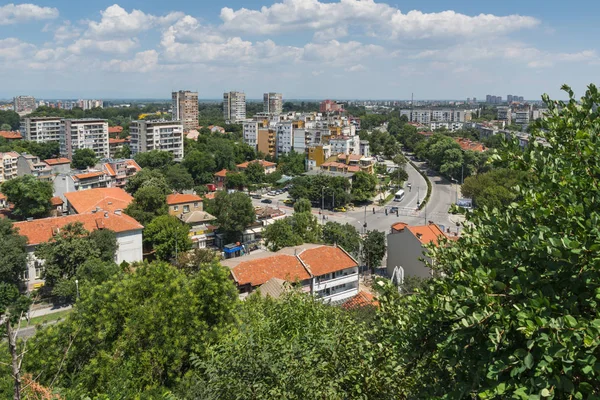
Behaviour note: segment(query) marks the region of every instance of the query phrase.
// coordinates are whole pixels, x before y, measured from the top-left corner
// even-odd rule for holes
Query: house
[[[115,137],[119,136],[122,132],[123,131],[123,127],[121,126],[111,126],[113,127],[108,127],[108,132],[110,137]]]
[[[9,141],[20,140],[24,139],[19,131],[0,131],[0,138],[3,138]]]
[[[109,138],[109,154],[110,158],[114,158],[117,152],[122,151],[125,145],[130,145],[130,138],[129,136],[126,138]]]
[[[5,209],[9,207],[9,204],[6,197],[3,193],[0,193],[0,209]]]
[[[230,268],[232,277],[238,288],[242,297],[247,295],[274,278],[298,285],[301,291],[312,294],[325,302],[341,303],[357,295],[359,291],[358,262],[339,246],[332,246],[309,244],[300,246],[285,248],[275,253],[265,252],[225,260],[221,263]]]
[[[87,172],[80,173],[72,176],[76,190],[85,190],[95,188],[105,188],[111,186],[111,178],[108,174],[103,171],[89,171]]]
[[[70,166],[70,161],[68,158],[60,157],[61,158],[47,159],[43,161],[51,168],[53,173],[56,174],[65,173],[69,173],[71,169]]]
[[[189,235],[192,242],[192,248],[205,248],[214,246],[215,238],[215,226],[210,223],[217,218],[212,215],[204,211],[192,211],[188,213],[179,215],[179,219],[186,224],[190,228]]]
[[[63,214],[63,210],[64,202],[61,197],[57,197],[56,196],[51,198],[50,202],[52,207],[50,213],[51,216],[55,217],[62,216]]]
[[[131,177],[138,173],[142,169],[134,159],[118,159],[116,160],[111,160],[95,167],[99,170],[104,171],[106,175],[110,176],[112,181],[111,186],[124,188]]]
[[[36,177],[41,180],[51,182],[53,178],[53,171],[51,167],[46,163],[41,161],[38,157],[31,154],[24,153],[19,155],[17,162],[17,175],[19,176],[32,175]]]
[[[66,200],[68,214],[83,214],[90,213],[94,211],[105,211],[114,212],[118,210],[124,210],[133,201],[133,197],[122,189],[115,187],[109,188],[100,188],[64,193]]]
[[[337,162],[345,164],[349,167],[352,167],[352,170],[348,169],[348,172],[355,172],[357,166],[360,171],[370,174],[374,174],[374,170],[375,160],[374,158],[356,154],[348,154],[340,153],[337,157]]]
[[[375,308],[379,307],[379,303],[371,293],[364,291],[360,291],[358,294],[343,304],[342,308],[346,310],[352,310],[368,308]]]
[[[124,261],[129,263],[142,261],[142,226],[134,219],[117,211],[113,213],[106,211],[96,213],[82,214],[17,222],[13,226],[17,229],[19,234],[27,238],[27,245],[28,267],[25,277],[27,289],[32,290],[42,286],[43,261],[37,259],[34,253],[39,244],[50,241],[65,225],[78,222],[82,223],[86,230],[91,231],[102,229],[107,229],[115,232],[118,246],[115,256],[115,262],[120,263]]]
[[[255,160],[253,161],[245,162],[241,164],[236,165],[238,169],[242,170],[240,171],[245,171],[251,163],[258,163],[263,166],[264,171],[267,175],[275,172],[277,164],[275,163],[263,160]]]
[[[195,211],[202,211],[203,209],[202,198],[199,196],[191,194],[181,194],[177,193],[168,195],[166,200],[169,208],[169,214],[175,216],[179,217],[183,214],[186,214]]]
[[[431,244],[437,246],[441,239],[446,238],[445,234],[438,225],[432,223],[422,226],[411,226],[404,223],[400,222],[392,225],[391,232],[387,237],[387,247],[388,251],[387,258],[387,272],[388,276],[392,276],[395,268],[399,267],[403,268],[404,276],[416,276],[426,278],[432,276],[432,271],[425,263],[432,264],[432,259],[427,254],[427,250],[425,246]]]
[[[225,189],[226,176],[228,171],[226,169],[222,169],[224,170],[219,171],[214,174],[215,180],[216,190],[221,190]]]

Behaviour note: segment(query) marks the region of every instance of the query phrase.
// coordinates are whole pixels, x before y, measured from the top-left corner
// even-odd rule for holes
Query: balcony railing
[[[323,280],[320,282],[315,282],[313,290],[316,292],[330,288],[342,285],[343,284],[354,282],[358,282],[358,273],[353,273],[347,275],[341,276],[337,278],[327,280]]]

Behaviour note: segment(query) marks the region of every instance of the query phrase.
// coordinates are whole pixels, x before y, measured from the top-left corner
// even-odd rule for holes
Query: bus
[[[396,192],[394,197],[394,201],[398,202],[402,201],[405,195],[405,191],[401,189],[397,192]]]

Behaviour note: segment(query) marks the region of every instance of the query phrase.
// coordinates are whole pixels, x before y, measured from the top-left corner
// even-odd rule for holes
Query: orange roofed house
[[[81,222],[86,230],[91,231],[102,229],[107,229],[115,232],[118,246],[115,256],[115,262],[120,263],[124,261],[128,263],[142,261],[142,226],[134,219],[117,211],[113,213],[107,211],[86,214],[82,214],[33,220],[14,223],[14,227],[18,230],[19,234],[27,238],[28,269],[25,277],[28,290],[32,290],[43,284],[42,274],[43,270],[43,262],[36,258],[34,252],[39,244],[50,241],[66,224]]]
[[[302,291],[314,295],[323,301],[341,303],[357,295],[359,290],[358,262],[340,247],[323,245],[305,244],[297,247],[285,248],[275,253],[268,252],[233,258],[222,261],[223,265],[231,268],[231,275],[243,296],[247,294],[274,278],[292,283],[298,283]]]
[[[255,160],[253,161],[245,162],[241,164],[236,165],[239,170],[241,171],[245,171],[248,167],[248,165],[254,163],[258,163],[262,165],[264,169],[265,174],[270,174],[275,172],[277,164],[275,163],[263,160]]]
[[[94,189],[64,193],[67,202],[67,210],[69,214],[86,214],[95,211],[107,211],[112,212],[125,209],[134,199],[131,195],[120,188],[98,188]]]
[[[445,234],[438,225],[432,223],[422,226],[411,226],[401,222],[392,225],[391,233],[387,237],[387,274],[391,277],[396,267],[402,267],[405,276],[416,276],[426,278],[432,276],[432,270],[426,266],[425,262],[420,260],[421,258],[431,263],[431,258],[427,256],[425,245],[432,243],[436,246],[442,238],[446,238]]]

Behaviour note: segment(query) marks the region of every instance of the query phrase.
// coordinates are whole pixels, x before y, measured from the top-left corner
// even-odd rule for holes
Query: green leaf
[[[526,369],[531,369],[533,365],[534,361],[534,358],[532,354],[530,353],[528,353],[525,358],[524,361],[524,365],[528,368]]]

